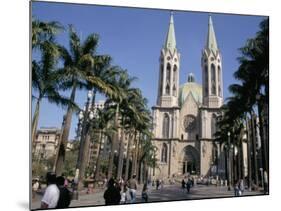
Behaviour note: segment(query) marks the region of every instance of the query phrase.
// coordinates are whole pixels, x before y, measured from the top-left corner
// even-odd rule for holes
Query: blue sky
[[[32,15],[38,19],[44,21],[58,21],[65,26],[72,24],[83,39],[91,33],[95,33],[99,34],[100,38],[98,53],[103,54],[110,54],[113,58],[113,63],[127,70],[133,76],[138,78],[134,85],[142,90],[144,96],[148,99],[149,107],[153,106],[156,101],[158,81],[159,58],[161,49],[165,40],[169,22],[170,11],[132,8],[110,7],[87,5],[55,3],[32,2]],[[239,56],[238,48],[242,47],[247,39],[254,36],[259,29],[258,25],[263,18],[259,16],[246,16],[221,14],[211,13],[218,44],[222,54],[222,66],[224,85],[224,98],[229,97],[228,86],[236,82],[233,78],[233,74],[239,65],[236,58]],[[201,52],[204,47],[206,41],[208,26],[208,17],[209,13],[187,12],[174,11],[174,18],[177,47],[181,54],[180,69],[180,83],[186,83],[188,73],[193,72],[198,83],[201,83]],[[38,127],[60,127],[63,115],[66,111],[61,108],[43,101],[41,107]],[[86,99],[87,91],[78,91],[76,95],[76,102],[82,106]],[[68,34],[65,32],[58,35],[57,41],[63,45],[68,46]],[[77,118],[74,114],[72,124],[70,135],[71,140],[75,135],[75,128],[77,124]],[[32,104],[32,112],[34,108],[34,101]],[[99,95],[97,100],[103,98]]]

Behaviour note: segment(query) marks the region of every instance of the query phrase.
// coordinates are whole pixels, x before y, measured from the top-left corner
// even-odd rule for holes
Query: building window
[[[173,81],[175,84],[176,80],[176,78],[177,74],[176,76],[177,71],[177,67],[178,66],[174,65],[173,72]]]
[[[174,83],[173,90],[173,96],[176,96],[176,87]]]
[[[212,90],[211,88],[212,92],[211,91],[212,95],[216,95],[216,75],[215,66],[213,63],[211,66],[211,78]]]
[[[221,70],[219,65],[218,67],[218,83],[219,87],[218,88],[218,94],[221,98],[222,95],[221,94]]]
[[[208,76],[208,67],[206,64],[205,69],[205,95],[208,95],[208,89],[209,85]]]
[[[170,84],[171,74],[171,66],[168,62],[167,66],[167,70],[166,74],[167,72],[166,76],[166,80],[168,84]]]
[[[166,86],[166,90],[165,91],[166,95],[169,95],[170,93],[170,87],[168,83]]]
[[[216,128],[217,127],[216,124],[217,123],[216,118],[217,118],[216,115],[213,114],[212,116],[211,125],[211,137],[214,138],[215,138]]]
[[[167,148],[167,144],[165,143],[163,143],[161,153],[161,162],[166,163],[167,163],[167,152],[168,152]]]
[[[162,127],[163,131],[162,132],[163,138],[169,138],[169,116],[166,112],[164,115],[163,122],[163,129]]]
[[[160,68],[161,68],[160,71],[160,83],[159,92],[161,96],[163,93],[163,77],[164,71],[163,66],[164,68],[163,63]]]

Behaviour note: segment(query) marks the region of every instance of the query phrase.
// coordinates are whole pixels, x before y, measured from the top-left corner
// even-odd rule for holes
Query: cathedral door
[[[187,146],[183,149],[182,162],[182,174],[199,174],[199,154],[195,148],[191,146]]]

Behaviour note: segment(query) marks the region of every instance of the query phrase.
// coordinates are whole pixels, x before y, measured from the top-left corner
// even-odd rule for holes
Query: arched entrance
[[[200,168],[199,164],[200,162],[199,158],[200,159],[198,151],[192,146],[187,146],[183,148],[181,159],[181,164],[182,168],[181,169],[181,174],[199,174],[200,172]]]

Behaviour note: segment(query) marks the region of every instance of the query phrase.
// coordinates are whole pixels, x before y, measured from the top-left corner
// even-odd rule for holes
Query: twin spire
[[[171,12],[170,19],[170,21],[167,35],[166,37],[165,48],[168,49],[172,50],[176,48],[176,43],[175,30],[173,16],[173,12]],[[213,51],[214,52],[219,49],[218,48],[215,33],[211,16],[209,15],[208,31],[207,40],[205,48]]]
[[[212,19],[210,15],[209,16],[208,31],[207,40],[205,48],[210,50],[214,52],[216,52],[218,49],[215,33],[214,31]]]
[[[172,50],[176,48],[176,42],[175,31],[174,27],[173,12],[171,12],[170,18],[170,22],[168,31],[165,44],[165,48],[168,49]]]

